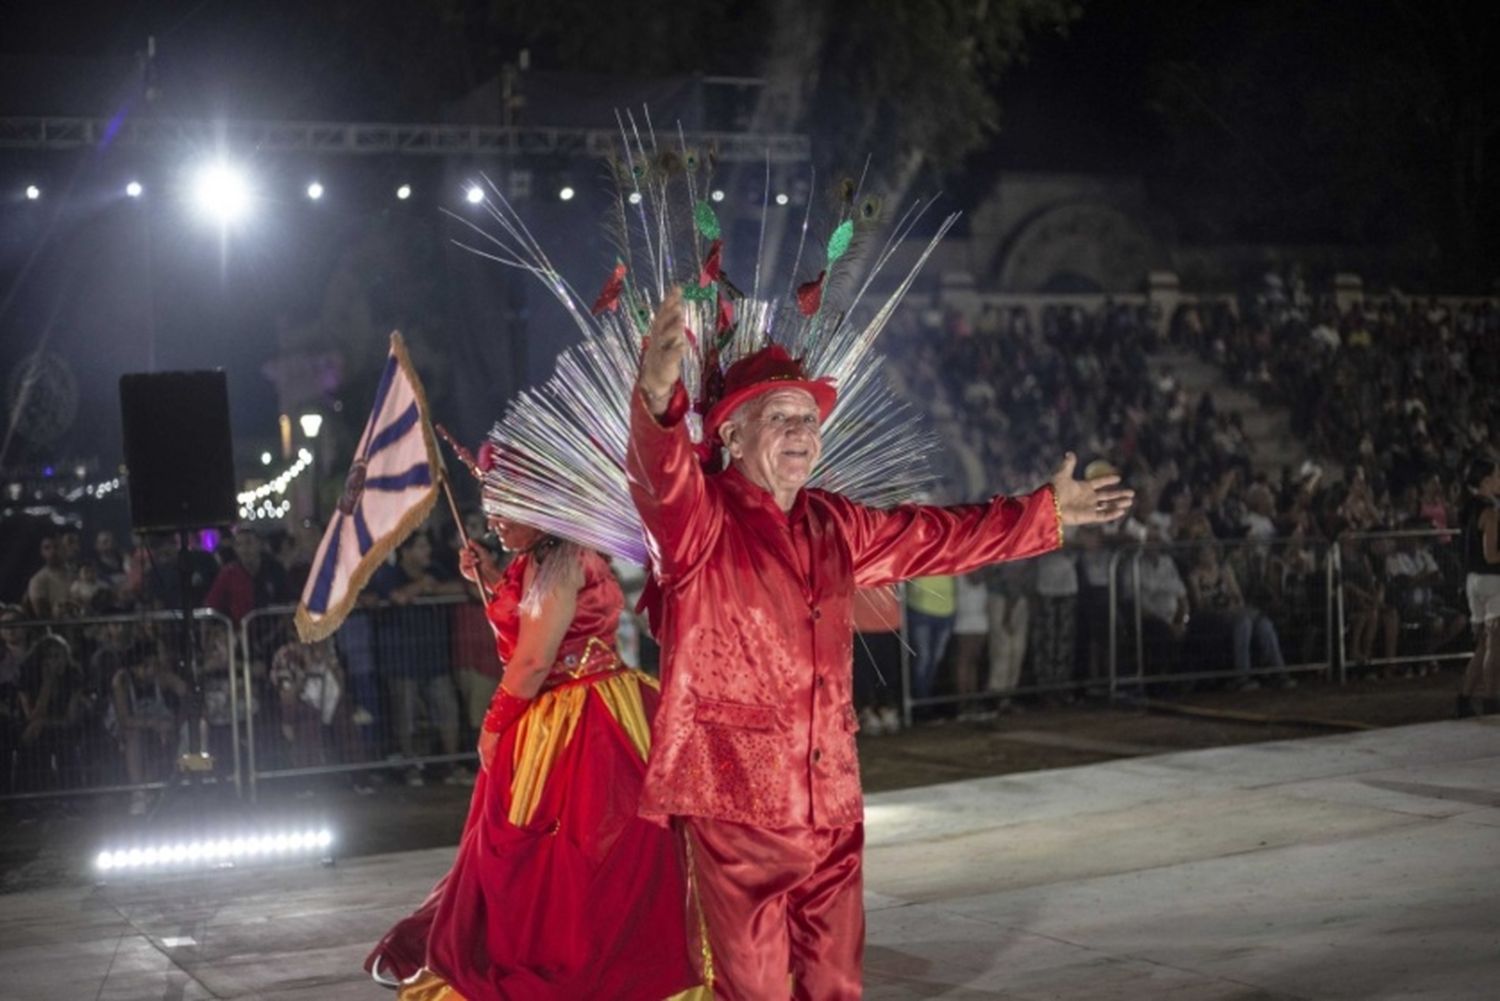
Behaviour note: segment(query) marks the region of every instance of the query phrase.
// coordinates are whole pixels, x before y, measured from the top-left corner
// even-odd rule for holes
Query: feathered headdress
[[[489,435],[499,459],[483,476],[485,509],[640,565],[647,560],[643,529],[628,492],[624,468],[628,434],[628,410],[643,341],[655,309],[674,285],[682,286],[690,345],[682,380],[694,404],[688,430],[706,458],[715,449],[702,435],[702,420],[722,397],[725,371],[734,363],[772,344],[780,345],[810,377],[835,384],[839,400],[823,425],[824,454],[810,484],[880,507],[910,499],[929,482],[926,459],[936,442],[882,379],[882,359],[870,349],[926,261],[958,216],[948,215],[892,291],[876,296],[872,286],[931,203],[909,207],[880,243],[881,205],[852,179],[838,185],[828,234],[819,248],[811,239],[813,197],[804,213],[791,272],[773,283],[758,246],[748,294],[728,276],[721,223],[708,191],[715,155],[689,147],[679,129],[675,144],[659,144],[647,118],[643,127],[629,116],[621,120],[623,154],[612,165],[617,197],[612,210],[617,262],[597,295],[585,298],[562,275],[490,179],[485,207],[496,229],[450,214],[484,241],[458,244],[489,259],[530,273],[547,286],[583,334],[582,342],[562,352],[551,379],[518,395]],[[770,203],[769,164],[760,226],[762,245]]]

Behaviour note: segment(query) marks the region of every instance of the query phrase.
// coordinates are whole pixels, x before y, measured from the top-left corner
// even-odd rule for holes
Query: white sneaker
[[[423,787],[425,783],[420,769],[414,767],[407,770],[405,774],[405,782],[407,786],[415,788],[418,787]]]
[[[145,814],[147,810],[147,800],[146,793],[140,789],[131,793],[129,807],[129,814],[132,816],[140,816]]]
[[[902,722],[900,716],[894,707],[887,706],[879,711],[879,717],[883,726],[883,732],[887,734],[899,733],[902,729]]]
[[[859,714],[860,731],[869,736],[881,736],[885,731],[884,724],[872,707],[865,707]]]

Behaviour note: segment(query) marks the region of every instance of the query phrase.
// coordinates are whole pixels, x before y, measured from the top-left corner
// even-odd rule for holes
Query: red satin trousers
[[[865,929],[862,894],[863,824],[831,829],[768,829],[695,817],[684,817],[682,825],[698,901],[711,951],[713,994],[722,1001],[780,1001],[787,998],[840,1001],[862,997],[861,969]]]

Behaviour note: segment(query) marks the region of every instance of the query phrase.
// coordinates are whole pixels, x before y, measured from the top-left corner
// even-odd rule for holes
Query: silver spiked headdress
[[[487,177],[486,225],[448,213],[481,239],[460,247],[531,274],[548,287],[584,337],[559,355],[555,372],[545,383],[519,393],[489,434],[495,460],[483,474],[484,509],[639,565],[647,560],[643,528],[629,496],[624,470],[629,409],[642,343],[654,310],[674,285],[682,285],[691,345],[682,380],[694,406],[688,429],[706,458],[700,422],[717,398],[724,371],[735,361],[775,342],[799,359],[810,377],[834,380],[839,401],[823,426],[824,453],[811,484],[881,507],[912,499],[930,482],[926,459],[936,441],[886,385],[873,345],[936,246],[958,218],[948,215],[892,290],[876,294],[874,284],[932,203],[915,203],[887,229],[879,200],[861,192],[862,181],[846,180],[835,189],[833,217],[821,247],[811,238],[814,199],[810,193],[791,268],[783,282],[772,280],[759,246],[747,295],[723,268],[724,245],[718,216],[708,195],[714,155],[691,148],[679,130],[675,140],[659,142],[649,122],[622,117],[622,155],[612,165],[616,190],[612,227],[619,260],[598,296],[586,300],[559,271],[511,205]],[[762,243],[770,202],[769,165],[760,226]]]

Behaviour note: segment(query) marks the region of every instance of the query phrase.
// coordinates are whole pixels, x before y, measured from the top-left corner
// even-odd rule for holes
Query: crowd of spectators
[[[925,629],[915,694],[986,692],[1002,696],[1018,687],[1035,686],[1052,702],[1100,689],[1107,650],[1109,565],[1116,548],[1143,545],[1120,563],[1120,673],[1156,676],[1227,671],[1237,687],[1296,683],[1282,667],[1342,660],[1356,674],[1420,673],[1435,669],[1433,658],[1466,642],[1456,547],[1432,533],[1454,526],[1464,464],[1500,435],[1500,361],[1482,346],[1500,327],[1500,311],[1487,303],[1458,307],[1393,300],[1345,311],[1311,303],[1298,281],[1274,278],[1237,300],[1182,307],[1167,317],[1144,305],[1106,302],[1095,311],[1061,303],[1033,310],[987,303],[970,310],[906,310],[887,332],[888,376],[894,390],[932,419],[943,447],[936,461],[949,500],[976,500],[1042,483],[1064,450],[1076,450],[1093,473],[1117,471],[1137,490],[1138,504],[1124,524],[1072,533],[1064,550],[1032,563],[981,572],[966,583],[988,595],[988,638],[957,643],[945,672],[937,671],[930,636],[946,621],[950,634],[960,614],[953,586],[929,580],[914,600]],[[1168,352],[1190,351],[1219,367],[1222,379],[1290,412],[1294,434],[1313,460],[1267,469],[1238,414],[1221,411],[1210,388],[1194,393],[1175,376]],[[1339,546],[1345,633],[1328,634],[1329,553]],[[949,595],[947,620],[934,616],[932,595]],[[974,669],[975,648],[988,651],[988,677]],[[1411,663],[1366,669],[1365,664],[1399,657]],[[1370,540],[1378,532],[1413,533]]]
[[[409,785],[435,778],[457,783],[472,781],[462,750],[470,746],[501,669],[477,595],[457,577],[455,548],[426,529],[416,532],[378,572],[343,628],[326,642],[304,645],[296,639],[289,610],[306,580],[321,532],[308,524],[292,534],[243,526],[227,537],[193,536],[184,552],[174,536],[135,538],[122,547],[110,530],[97,531],[86,548],[76,528],[57,530],[37,543],[36,564],[18,603],[0,607],[0,794],[117,785],[143,786],[169,778],[181,755],[202,745],[226,776],[235,753],[232,722],[254,730],[259,767],[298,769],[363,761],[407,762],[400,773]],[[190,651],[178,613],[185,605],[219,613],[194,622]],[[231,664],[249,664],[250,692],[233,685]],[[134,789],[130,811],[146,811],[148,790]],[[425,772],[417,759],[448,755],[450,762]],[[370,776],[349,779],[359,792],[373,791]],[[468,528],[483,534],[482,520],[472,517]]]

